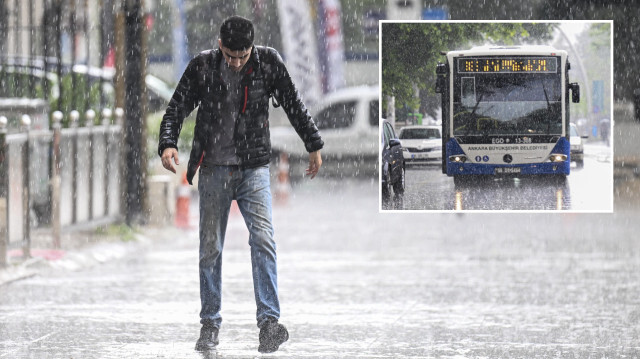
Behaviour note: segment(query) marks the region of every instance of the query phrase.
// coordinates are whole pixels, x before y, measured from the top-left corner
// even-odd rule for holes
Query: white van
[[[312,107],[310,111],[325,144],[321,151],[324,171],[337,170],[342,175],[354,176],[363,173],[374,173],[377,167],[378,158],[379,88],[370,86],[360,86],[338,90],[325,96],[317,105]],[[289,124],[282,126],[275,126],[271,128],[271,143],[274,156],[279,156],[283,151],[291,157],[292,175],[299,175],[304,172],[307,164],[308,155],[302,142],[291,126]]]

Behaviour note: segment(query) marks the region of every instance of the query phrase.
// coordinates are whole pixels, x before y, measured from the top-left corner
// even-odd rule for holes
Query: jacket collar
[[[257,46],[255,44],[250,55],[250,58],[242,69],[244,77],[245,78],[248,76],[254,76],[256,72],[260,67],[260,57],[257,50]],[[222,61],[224,61],[222,54],[222,52],[218,47],[212,51],[213,63],[213,70],[216,75],[215,78],[220,78],[219,72],[220,66]]]

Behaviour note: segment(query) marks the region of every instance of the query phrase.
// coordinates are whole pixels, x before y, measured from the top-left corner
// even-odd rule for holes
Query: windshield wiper
[[[484,95],[484,93],[482,93],[474,106],[472,111],[469,115],[469,121],[466,122],[468,122],[472,121],[475,117],[475,113],[479,106],[480,101],[481,102]],[[465,136],[468,136],[470,131],[472,130],[472,125],[471,127],[469,123],[467,123],[467,127],[465,132]]]
[[[547,130],[546,133],[549,134],[550,134],[551,119],[551,108],[549,99],[544,83],[544,81],[542,81],[542,84],[543,90],[547,104],[547,107],[548,113],[546,117],[547,126]]]

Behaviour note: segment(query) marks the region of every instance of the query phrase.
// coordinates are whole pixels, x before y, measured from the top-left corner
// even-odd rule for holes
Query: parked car
[[[571,161],[576,163],[577,167],[582,168],[584,165],[584,148],[582,139],[588,138],[588,136],[581,136],[578,134],[577,127],[574,123],[570,123],[570,155]]]
[[[323,171],[329,171],[332,165],[344,176],[346,171],[348,176],[364,173],[375,173],[378,155],[377,140],[379,121],[379,88],[370,86],[360,86],[342,89],[328,94],[309,110],[319,130],[325,144],[322,150],[323,164]],[[295,174],[302,173],[300,166],[305,166],[304,162],[308,157],[302,142],[291,126],[287,121],[280,118],[286,115],[278,108],[270,114],[272,126],[270,131],[272,148],[274,156],[284,152],[290,155],[291,172]]]
[[[440,164],[442,159],[442,138],[440,126],[416,125],[402,127],[397,135],[402,145],[404,158],[407,164],[416,163],[427,163]]]
[[[380,149],[381,153],[380,158],[381,162],[380,166],[381,170],[381,195],[383,208],[389,208],[398,209],[402,206],[402,202],[405,188],[405,164],[402,145],[395,132],[392,126],[388,121],[384,120],[380,129]],[[394,197],[392,203],[391,190],[393,188]]]

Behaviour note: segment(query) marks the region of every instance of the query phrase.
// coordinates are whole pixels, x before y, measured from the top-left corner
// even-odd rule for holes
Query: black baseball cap
[[[253,44],[254,34],[254,30],[253,23],[249,20],[243,17],[234,15],[229,17],[224,20],[220,28],[220,39],[223,46],[233,51],[243,51],[251,48]]]

